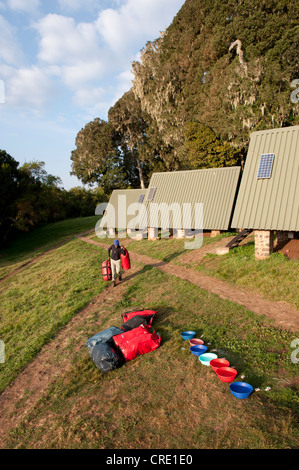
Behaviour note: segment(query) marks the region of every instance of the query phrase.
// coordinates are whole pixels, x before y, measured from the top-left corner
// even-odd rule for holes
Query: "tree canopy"
[[[117,187],[145,185],[153,171],[173,171],[183,169],[229,166],[243,163],[248,147],[251,131],[295,125],[299,123],[299,105],[291,99],[293,81],[299,77],[298,49],[299,43],[299,4],[292,0],[187,0],[170,25],[157,39],[146,43],[140,54],[140,58],[132,63],[133,80],[132,88],[113,105],[108,114],[108,121],[103,127],[109,128],[109,135],[117,133],[117,144],[111,146],[102,133],[89,144],[94,150],[87,151],[81,143],[82,131],[78,135],[77,150],[73,156],[73,171],[83,182],[96,181],[101,185],[106,177],[113,178]],[[120,171],[114,175],[108,155],[113,155],[114,166]],[[128,161],[132,168],[127,172]]]
[[[67,191],[62,187],[60,178],[47,173],[44,162],[36,161],[25,163],[20,167],[18,162],[4,150],[0,150],[0,249],[9,239],[11,234],[32,230],[41,224],[74,217],[81,217],[94,215],[96,206],[101,202],[107,201],[107,196],[98,189],[90,190],[79,187]]]

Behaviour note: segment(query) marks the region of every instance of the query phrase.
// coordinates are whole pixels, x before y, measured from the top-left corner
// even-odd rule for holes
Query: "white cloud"
[[[74,101],[78,106],[82,108],[87,109],[91,107],[98,106],[98,103],[100,103],[104,101],[106,93],[104,89],[102,87],[98,87],[94,86],[95,87],[91,87],[78,89],[74,97]]]
[[[60,71],[60,75],[66,85],[73,89],[79,88],[92,81],[99,81],[100,77],[102,77],[105,69],[103,65],[100,61],[95,61],[93,62],[78,62],[76,65],[64,67],[61,67]]]
[[[79,61],[86,60],[90,61],[91,58],[96,58],[99,53],[97,31],[92,23],[82,23],[76,24],[73,18],[55,14],[49,14],[40,20],[35,26],[41,36],[40,45],[40,50],[38,56],[39,59],[50,64],[72,64]]]
[[[39,9],[41,5],[41,4],[40,0],[8,0],[7,2],[9,7],[13,10],[19,12],[23,12],[27,13],[32,14],[36,13]]]
[[[39,46],[40,46],[38,57],[43,67],[47,66],[50,73],[55,76],[60,78],[64,84],[76,93],[86,95],[86,90],[90,89],[90,83],[98,82],[106,71],[106,67],[107,53],[99,48],[99,38],[94,23],[78,23],[72,18],[54,14],[50,14],[38,22],[35,26],[41,37]],[[76,98],[77,94],[74,99],[78,103],[83,103],[84,99]]]
[[[1,30],[0,39],[0,60],[4,61],[7,64],[16,64],[23,60],[23,54],[17,38],[15,29],[5,20],[3,16],[0,15],[0,32]]]
[[[35,66],[31,66],[33,67],[16,69],[5,67],[7,68],[0,67],[0,74],[2,69],[2,71],[5,75],[6,103],[8,107],[18,107],[29,111],[33,109],[38,110],[42,108],[53,100],[56,94],[54,84],[44,71]]]
[[[159,36],[159,30],[163,30],[169,25],[170,17],[169,12],[172,11],[174,15],[182,5],[182,0],[153,0],[127,0],[118,10],[112,9],[106,9],[100,13],[97,22],[97,27],[100,33],[106,42],[114,52],[121,52],[143,41],[145,42]],[[163,3],[163,8],[160,7]]]
[[[33,27],[39,34],[36,64],[26,67],[22,63],[22,52],[17,40],[14,29],[0,16],[0,29],[6,33],[0,36],[0,65],[2,60],[10,67],[4,68],[0,66],[0,78],[5,80],[8,101],[11,105],[38,108],[50,102],[52,97],[57,95],[58,89],[71,92],[74,104],[86,112],[95,111],[100,114],[101,106],[104,113],[132,86],[131,61],[135,59],[137,51],[144,46],[147,40],[151,40],[159,35],[159,30],[164,29],[182,4],[184,0],[120,0],[88,0],[84,3],[76,0],[57,0],[60,8],[72,10],[72,16],[50,13],[33,22]],[[10,7],[20,11],[36,10],[42,3],[38,0],[8,0]],[[98,7],[98,12],[93,21],[84,22],[76,20],[75,11]],[[105,5],[113,5],[115,9],[109,8],[102,10]]]

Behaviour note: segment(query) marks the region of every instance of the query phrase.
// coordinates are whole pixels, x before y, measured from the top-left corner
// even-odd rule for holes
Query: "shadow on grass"
[[[180,256],[186,253],[184,252],[186,251],[179,251],[181,252],[176,252],[164,257],[163,258],[164,264],[167,263],[168,263]]]

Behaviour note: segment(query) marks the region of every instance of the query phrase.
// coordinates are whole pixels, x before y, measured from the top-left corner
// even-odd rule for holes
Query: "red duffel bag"
[[[152,351],[156,349],[160,346],[161,342],[161,337],[149,326],[142,325],[139,327],[119,335],[114,336],[113,340],[117,348],[119,348],[123,355],[126,361],[130,361],[134,359],[140,355],[145,354]]]
[[[112,274],[110,258],[102,263],[102,272],[103,280],[106,281],[111,281],[112,279]]]
[[[129,270],[131,267],[130,256],[125,247],[124,250],[126,253],[125,255],[121,254],[121,259],[122,269],[125,270]]]
[[[138,311],[130,312],[122,314],[123,321],[126,322],[130,320],[134,317],[136,316],[151,317],[149,324],[151,325],[155,316],[158,312],[157,311],[149,310],[142,310]]]

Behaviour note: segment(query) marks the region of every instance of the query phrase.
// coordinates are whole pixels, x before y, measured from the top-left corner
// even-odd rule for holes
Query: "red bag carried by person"
[[[125,255],[121,254],[121,259],[122,269],[125,270],[129,270],[131,267],[130,257],[128,252],[125,247],[124,249],[126,253]]]
[[[106,281],[111,281],[112,279],[112,274],[110,258],[102,263],[102,272],[103,280]]]
[[[145,354],[152,351],[156,349],[160,346],[161,342],[161,337],[149,326],[142,325],[139,327],[119,335],[114,336],[113,340],[115,344],[121,351],[126,361],[130,361],[134,359],[140,355]]]

